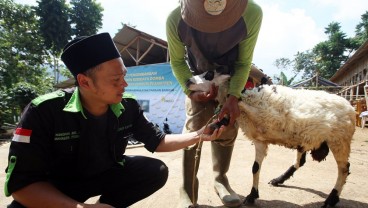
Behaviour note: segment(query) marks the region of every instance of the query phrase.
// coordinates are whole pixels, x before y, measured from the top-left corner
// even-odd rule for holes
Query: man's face
[[[94,93],[98,100],[107,104],[115,104],[121,102],[123,93],[124,93],[125,89],[128,85],[124,78],[127,72],[127,71],[121,58],[117,58],[112,60],[105,62],[99,66],[102,67],[96,71],[95,78],[93,83],[94,87]]]

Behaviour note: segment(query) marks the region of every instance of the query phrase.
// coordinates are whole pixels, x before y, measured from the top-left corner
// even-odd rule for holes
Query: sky
[[[255,0],[261,7],[263,11],[263,20],[261,30],[259,35],[252,62],[258,67],[262,69],[266,74],[272,77],[280,74],[280,69],[277,69],[274,64],[276,59],[281,58],[286,58],[293,59],[295,54],[311,49],[320,42],[327,40],[327,36],[324,32],[329,23],[334,22],[339,22],[342,31],[346,33],[347,37],[353,37],[355,34],[355,27],[361,20],[361,15],[368,11],[368,0],[352,0],[348,1],[344,0]],[[122,23],[134,25],[137,29],[161,39],[166,40],[165,28],[166,18],[171,11],[179,5],[178,0],[95,0],[100,3],[104,9],[103,14],[103,26],[99,32],[108,32],[113,36],[121,29]],[[36,5],[36,0],[14,0],[18,3]],[[290,70],[284,72],[289,78],[293,74]]]

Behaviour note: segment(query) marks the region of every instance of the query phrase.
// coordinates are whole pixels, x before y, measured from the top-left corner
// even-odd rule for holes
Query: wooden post
[[[368,74],[367,72],[365,79],[364,94],[365,99],[367,107],[368,105]]]

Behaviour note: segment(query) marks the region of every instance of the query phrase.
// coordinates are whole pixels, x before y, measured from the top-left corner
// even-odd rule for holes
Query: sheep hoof
[[[329,206],[331,207],[334,207],[339,201],[338,191],[335,189],[333,189],[325,201],[323,206],[321,206],[325,208]]]
[[[256,199],[259,198],[259,194],[258,190],[257,190],[253,187],[250,194],[247,196],[243,202],[244,205],[254,204]]]
[[[275,186],[279,186],[279,185],[284,183],[285,180],[284,180],[282,176],[272,179],[270,182],[267,183],[272,185]]]
[[[280,186],[278,185],[282,184],[292,176],[293,176],[293,175],[296,170],[297,169],[293,166],[291,166],[285,173],[280,176],[276,178],[271,180],[269,183],[270,184],[274,186]]]

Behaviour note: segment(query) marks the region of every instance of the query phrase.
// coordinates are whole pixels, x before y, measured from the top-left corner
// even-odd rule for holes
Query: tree
[[[361,20],[362,20],[356,27],[355,34],[356,32],[356,37],[355,37],[357,41],[359,46],[363,44],[364,42],[368,40],[368,11],[367,11],[361,16]]]
[[[316,54],[312,53],[314,52],[308,50],[304,52],[297,52],[297,54],[293,57],[295,57],[293,61],[294,65],[294,70],[299,73],[300,72],[302,72],[302,78],[305,79],[312,77],[316,72],[315,71],[317,67],[316,62]]]
[[[30,102],[35,98],[38,96],[37,89],[35,86],[28,83],[22,82],[18,83],[8,92],[12,95],[11,103],[12,101],[12,106],[19,112],[23,111],[23,110],[28,104]]]
[[[347,38],[345,33],[341,31],[340,23],[336,22],[330,23],[325,29],[325,34],[329,37],[326,41],[321,42],[314,46],[312,50],[308,50],[304,52],[298,52],[295,56],[294,60],[290,61],[293,65],[294,71],[298,73],[299,72],[303,72],[302,78],[309,78],[318,72],[321,77],[328,79],[333,76],[340,67],[346,62],[353,52],[359,48],[364,42],[368,40],[368,11],[362,15],[362,20],[356,27],[356,36],[352,38]],[[278,63],[282,65],[282,62]]]
[[[278,83],[279,85],[290,86],[292,84],[298,74],[294,74],[294,76],[292,78],[288,79],[288,77],[282,72],[280,72],[280,74],[279,78],[276,79],[280,82]]]
[[[292,61],[288,58],[278,58],[280,59],[276,59],[276,61],[274,63],[275,66],[282,71],[285,70],[289,69],[292,63]]]
[[[24,109],[32,100],[38,96],[37,89],[39,89],[35,86],[25,82],[19,82],[12,88],[5,91],[0,90],[0,111],[1,115],[0,120],[0,128],[3,123],[16,123],[19,116]]]
[[[47,58],[43,45],[43,40],[38,31],[37,19],[35,14],[31,7],[17,4],[10,0],[0,0],[0,5],[2,9],[1,13],[0,24],[0,83],[4,90],[12,87],[14,83],[17,83],[21,81],[32,83],[38,85],[37,77],[46,75],[46,69],[43,64]]]
[[[350,40],[346,38],[346,34],[341,31],[340,23],[332,22],[325,28],[325,32],[328,36],[328,40],[317,44],[313,49],[313,53],[315,53],[316,57],[317,67],[319,70],[319,74],[323,77],[328,79],[333,76],[333,75],[348,58],[348,55],[344,55],[349,49],[351,45]]]
[[[39,0],[38,5],[35,9],[40,19],[40,31],[45,40],[45,44],[49,52],[53,57],[53,66],[55,79],[55,83],[59,82],[60,71],[59,58],[64,47],[73,35],[79,36],[95,34],[102,26],[102,13],[103,9],[101,5],[94,0],[71,0],[72,8],[69,7],[65,0]]]
[[[35,7],[36,12],[39,17],[40,27],[40,31],[45,41],[45,45],[49,52],[53,57],[53,66],[55,78],[55,83],[59,83],[59,58],[63,48],[67,43],[70,39],[72,35],[71,23],[69,19],[69,8],[65,1],[66,0],[39,0],[38,3],[38,7]]]
[[[292,65],[294,61],[289,60],[291,59],[285,58],[280,58],[276,60],[274,64],[277,68],[281,70],[279,77],[275,76],[274,79],[277,80],[278,80],[278,84],[282,85],[287,86],[291,85],[294,80],[298,74],[298,72],[294,74],[292,78],[290,79],[289,80],[283,71],[284,70],[288,70]],[[294,71],[295,73],[295,70]]]
[[[13,123],[12,111],[11,110],[9,107],[10,105],[10,100],[11,98],[7,92],[1,89],[0,90],[0,130],[4,123]]]
[[[47,92],[51,90],[52,86],[44,64],[48,58],[43,42],[43,39],[38,30],[39,27],[35,11],[29,6],[14,3],[12,0],[0,0],[0,82],[0,126],[2,122],[13,123],[15,116],[19,115],[19,109],[14,107],[20,105],[19,100],[12,100],[15,98],[14,91],[21,83],[26,83],[30,86],[37,92]],[[26,94],[18,96],[26,98]]]
[[[96,1],[94,0],[71,0],[70,2],[72,6],[72,11],[70,15],[71,21],[75,26],[73,29],[73,34],[77,36],[82,36],[96,34],[98,30],[102,27],[102,17],[103,17],[102,13],[103,9],[100,3],[96,3]]]
[[[70,38],[72,33],[68,14],[69,12],[69,8],[65,2],[65,0],[39,0],[38,3],[38,7],[35,7],[37,14],[40,18],[39,23],[40,21],[40,31],[42,35],[45,40],[45,44],[47,48],[51,50],[52,55],[56,56],[60,55],[63,48]]]

